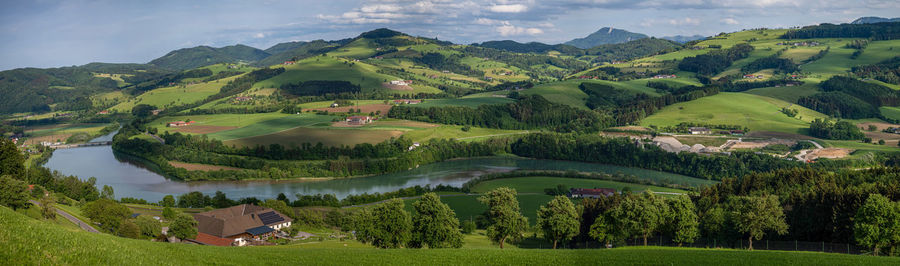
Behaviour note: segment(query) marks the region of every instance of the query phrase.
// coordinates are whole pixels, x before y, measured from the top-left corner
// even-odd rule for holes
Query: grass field
[[[891,107],[885,106],[879,108],[882,115],[883,115],[888,118],[900,120],[900,107]]]
[[[529,131],[517,130],[509,130],[473,127],[472,126],[468,132],[462,130],[462,126],[448,125],[441,125],[438,127],[434,127],[415,130],[405,133],[404,136],[414,141],[424,141],[430,139],[446,139],[450,138],[455,139],[474,139],[482,137],[509,135],[524,133]]]
[[[632,192],[640,192],[648,189],[655,192],[663,192],[686,193],[686,191],[682,190],[662,187],[603,180],[556,177],[519,177],[517,178],[511,178],[497,179],[480,182],[472,188],[473,192],[483,193],[499,187],[508,187],[516,189],[520,193],[544,193],[544,189],[549,188],[555,188],[559,185],[564,185],[570,188],[612,188],[620,191],[627,186]]]
[[[198,83],[191,85],[187,85],[183,88],[179,86],[159,88],[144,93],[135,98],[112,107],[109,109],[121,112],[129,112],[136,104],[146,104],[162,108],[172,105],[180,105],[197,102],[205,99],[210,96],[215,94],[230,81],[242,75],[238,75],[214,81],[203,83]]]
[[[504,97],[495,97],[490,96],[486,97],[467,97],[451,99],[432,99],[426,100],[419,104],[409,106],[414,107],[421,107],[425,108],[430,107],[457,106],[463,106],[470,107],[474,108],[484,104],[500,104],[513,102],[514,100]]]
[[[274,113],[235,114],[196,115],[174,116],[169,116],[161,118],[149,123],[148,127],[156,127],[160,132],[174,129],[166,127],[166,123],[177,121],[186,121],[188,120],[195,121],[197,125],[227,126],[234,127],[244,127],[268,120],[290,116],[290,114],[276,112]]]
[[[537,94],[542,96],[548,100],[555,103],[563,104],[582,109],[588,109],[584,102],[588,96],[577,87],[584,81],[580,80],[569,80],[565,81],[541,84],[535,86],[522,92],[525,95]]]
[[[256,135],[251,137],[239,138],[232,138],[224,143],[228,145],[247,146],[252,147],[258,145],[266,145],[277,143],[289,146],[293,144],[299,145],[303,143],[316,143],[320,142],[327,146],[337,146],[346,145],[351,146],[362,143],[378,143],[389,139],[398,137],[403,134],[403,131],[395,130],[376,130],[354,129],[332,128],[309,128],[299,127],[264,135]],[[257,131],[246,130],[247,134],[248,133]]]
[[[151,242],[146,240],[125,239],[104,234],[95,234],[67,229],[54,224],[29,218],[5,208],[0,208],[0,242],[5,246],[0,251],[0,260],[21,265],[141,265],[145,264],[164,265],[198,265],[202,264],[235,265],[256,264],[263,261],[267,264],[310,264],[379,265],[383,264],[406,265],[434,265],[439,264],[482,265],[595,265],[599,261],[611,264],[645,265],[884,265],[900,263],[898,258],[803,252],[752,251],[686,248],[642,247],[577,250],[515,249],[500,250],[494,246],[486,246],[483,239],[476,248],[453,249],[402,249],[384,250],[362,245],[354,241],[340,241],[310,242],[290,245],[259,247],[221,247]],[[484,239],[478,235],[466,236],[467,243],[472,238]]]
[[[825,115],[798,105],[791,104],[781,100],[744,93],[722,93],[702,98],[693,101],[680,103],[668,106],[641,121],[641,125],[672,126],[682,122],[691,122],[715,124],[734,124],[748,127],[752,131],[772,131],[803,134],[808,127],[808,123],[815,118],[825,118]],[[780,112],[781,108],[788,107],[799,110],[798,118],[791,118]]]
[[[769,97],[793,103],[797,102],[802,97],[812,95],[820,91],[819,90],[816,82],[808,82],[800,86],[784,87],[768,87],[753,89],[744,92],[746,93]]]
[[[331,57],[316,56],[299,61],[295,65],[285,66],[286,71],[278,76],[262,81],[256,83],[253,87],[262,88],[277,88],[286,83],[295,83],[312,80],[338,80],[347,81],[361,86],[364,91],[388,90],[382,87],[382,83],[400,79],[400,78],[388,75],[377,73],[379,67],[362,62],[354,62],[349,60]],[[420,84],[413,84],[414,91],[405,91],[401,93],[412,93],[427,92],[434,93],[441,92],[438,89]]]
[[[298,115],[291,115],[269,120],[260,121],[251,125],[235,129],[213,133],[208,135],[209,137],[224,140],[231,140],[276,133],[298,127],[310,126],[321,123],[330,123],[334,117],[330,116],[310,114],[310,112]]]

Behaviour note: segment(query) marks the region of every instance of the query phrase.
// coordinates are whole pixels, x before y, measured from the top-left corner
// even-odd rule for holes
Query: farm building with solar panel
[[[275,232],[290,227],[293,220],[285,215],[269,208],[248,204],[243,204],[236,206],[193,214],[194,219],[198,221],[198,236],[190,241],[205,245],[228,246],[242,246],[259,244],[274,236]]]

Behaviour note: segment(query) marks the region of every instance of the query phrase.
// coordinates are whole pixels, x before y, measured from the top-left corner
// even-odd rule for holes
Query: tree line
[[[712,95],[718,94],[719,88],[715,86],[706,86],[702,87],[692,86],[686,86],[674,88],[664,83],[648,83],[648,86],[655,86],[658,91],[665,91],[662,96],[656,97],[652,97],[644,93],[638,93],[616,88],[606,84],[586,83],[579,84],[579,88],[589,96],[585,103],[589,108],[602,113],[611,113],[615,120],[616,125],[626,125],[635,123],[661,109],[666,106],[681,102],[689,101]]]
[[[692,57],[685,57],[678,65],[678,69],[685,71],[694,72],[703,75],[711,76],[721,72],[730,66],[734,61],[745,58],[754,50],[753,46],[746,43],[741,43],[725,50],[718,50],[712,51],[706,54],[699,55]]]
[[[607,116],[594,112],[579,110],[570,106],[553,103],[538,95],[527,95],[513,103],[493,105],[481,105],[475,108],[457,106],[435,107],[426,108],[406,106],[396,106],[390,110],[387,117],[445,124],[474,126],[505,129],[525,129],[548,128],[552,130],[563,132],[594,132],[612,125],[611,119]]]
[[[800,29],[790,30],[780,37],[783,39],[801,39],[824,38],[862,38],[874,40],[887,40],[900,39],[900,23],[893,22],[887,23],[853,24],[844,24],[834,25],[836,24],[823,23],[819,25],[810,26],[806,26]]]
[[[900,105],[900,93],[887,87],[858,80],[853,78],[841,76],[834,76],[819,85],[825,91],[809,96],[802,97],[798,100],[798,104],[834,117],[857,119],[865,118],[882,117],[878,108],[882,106],[895,106]]]

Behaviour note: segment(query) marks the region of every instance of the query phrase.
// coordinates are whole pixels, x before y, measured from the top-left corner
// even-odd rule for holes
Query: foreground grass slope
[[[508,265],[594,265],[600,262],[613,264],[696,265],[885,265],[900,263],[900,259],[879,257],[805,252],[787,252],[716,250],[684,248],[621,248],[606,250],[502,250],[490,248],[472,249],[416,250],[410,249],[382,250],[351,244],[346,247],[339,245],[308,244],[267,247],[221,247],[160,243],[69,230],[54,224],[32,219],[0,206],[0,262],[7,264],[30,265],[44,264],[55,265],[186,265],[213,264],[224,265],[257,264],[351,264],[378,265],[383,264],[406,265],[460,264],[469,265],[499,264]]]

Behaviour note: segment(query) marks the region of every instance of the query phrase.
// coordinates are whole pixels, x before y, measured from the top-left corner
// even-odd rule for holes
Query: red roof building
[[[206,233],[199,232],[196,237],[196,238],[191,241],[206,245],[219,246],[232,246],[232,243],[234,243],[234,240],[230,239],[217,237]]]

